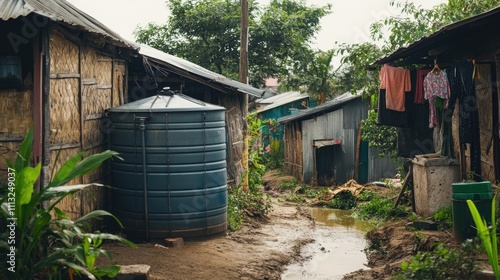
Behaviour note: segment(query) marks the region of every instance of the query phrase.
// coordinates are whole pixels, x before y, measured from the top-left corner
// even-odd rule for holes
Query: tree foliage
[[[151,23],[143,28],[139,27],[135,32],[136,40],[166,52],[186,59],[203,67],[233,79],[237,79],[239,67],[240,2],[232,0],[168,0],[167,5],[172,13],[165,25],[159,25]],[[308,7],[303,0],[272,0],[268,6],[262,8],[254,1],[249,2],[249,45],[248,50],[250,83],[255,86],[262,86],[265,78],[276,77],[280,80],[286,80],[294,69],[300,69],[310,56],[311,50],[310,43],[319,29],[320,19],[330,12],[330,5],[322,7]]]
[[[280,91],[295,90],[303,90],[309,94],[313,98],[319,101],[318,105],[325,102],[327,97],[332,98],[335,94],[335,80],[332,62],[335,52],[334,50],[323,51],[318,50],[307,54],[308,58],[300,65],[297,68],[290,71],[288,79],[286,79],[284,83],[280,84]]]
[[[400,13],[374,23],[370,27],[372,41],[359,44],[341,44],[337,51],[343,57],[341,61],[342,66],[335,72],[337,91],[353,91],[363,89],[363,95],[372,97],[372,105],[376,106],[379,81],[378,77],[379,72],[374,63],[377,59],[432,33],[447,24],[473,16],[491,9],[500,5],[500,0],[474,0],[470,1],[456,0],[450,0],[446,3],[440,4],[431,9],[425,9],[409,1],[399,1],[391,0],[390,5],[400,9]],[[363,138],[368,141],[370,146],[377,148],[394,158],[396,154],[396,129],[389,127],[376,125],[376,113],[372,111],[369,118],[363,123],[364,133]]]
[[[409,1],[399,1],[391,0],[390,5],[398,8],[400,13],[373,23],[370,27],[370,34],[372,41],[359,44],[341,44],[337,51],[342,56],[341,67],[336,71],[337,83],[339,90],[351,89],[353,91],[365,88],[364,95],[377,95],[378,72],[372,64],[379,58],[399,48],[407,45],[438,30],[445,25],[473,16],[491,9],[500,5],[500,0],[473,0],[469,1],[457,0],[450,0],[446,3],[440,4],[430,9],[426,9]]]

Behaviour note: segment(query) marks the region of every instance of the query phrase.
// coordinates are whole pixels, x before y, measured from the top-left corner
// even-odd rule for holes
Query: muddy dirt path
[[[231,232],[224,236],[213,237],[205,240],[185,240],[184,246],[171,248],[157,247],[154,243],[144,244],[139,244],[137,249],[118,244],[109,244],[104,247],[112,254],[114,260],[110,263],[125,265],[134,264],[146,264],[151,266],[151,279],[273,279],[280,279],[286,265],[292,262],[303,262],[300,252],[301,247],[314,241],[310,230],[316,226],[308,213],[297,206],[274,201],[274,205],[268,221],[257,224],[246,224],[239,232]]]

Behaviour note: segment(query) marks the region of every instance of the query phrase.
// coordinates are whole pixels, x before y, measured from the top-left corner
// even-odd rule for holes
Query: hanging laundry
[[[429,127],[432,128],[436,126],[437,122],[437,117],[436,104],[442,109],[440,110],[448,108],[448,102],[450,94],[450,88],[447,76],[445,71],[437,70],[439,71],[431,71],[425,76],[423,85],[424,89],[424,98],[429,101]]]
[[[404,69],[395,67],[385,64],[381,69],[379,76],[380,82],[380,89],[386,89],[386,108],[392,110],[401,112],[405,112],[405,92],[409,92],[411,89],[410,72],[408,69]]]
[[[478,106],[478,102],[476,94],[476,86],[473,77],[475,76],[474,65],[470,60],[455,61],[455,65],[450,69],[449,78],[451,86],[451,95],[449,103],[450,110],[454,110],[458,99],[459,114],[458,112],[459,122],[459,141],[461,145],[470,144],[470,169],[473,173],[473,179],[476,181],[482,181],[481,162],[481,149]]]
[[[425,77],[431,70],[432,69],[418,69],[416,72],[416,82],[414,99],[414,103],[417,104],[423,104],[425,100],[424,97],[424,90],[423,85]]]

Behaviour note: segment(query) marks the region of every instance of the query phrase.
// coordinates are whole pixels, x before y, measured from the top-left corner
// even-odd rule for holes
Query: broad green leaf
[[[29,130],[18,151],[18,156],[16,159],[15,164],[16,172],[20,172],[20,170],[24,168],[29,166],[33,142],[33,126],[31,126]]]
[[[24,205],[30,202],[33,191],[34,185],[39,176],[41,168],[41,163],[38,163],[35,168],[30,167],[26,167],[21,170],[17,175],[16,181],[17,185],[15,186],[16,192],[16,202],[19,201],[19,206]]]
[[[88,156],[76,164],[66,177],[62,180],[57,183],[57,185],[62,185],[66,183],[75,178],[81,177],[82,176],[95,169],[101,165],[105,161],[113,157],[117,157],[118,159],[122,159],[118,155],[118,153],[113,151],[108,150],[101,153]],[[55,186],[54,184],[50,187]]]
[[[120,270],[120,266],[115,265],[113,266],[96,268],[91,272],[93,273],[97,276],[99,277],[103,277],[105,276],[111,278],[115,278],[118,274]]]
[[[61,167],[54,176],[51,182],[47,187],[51,187],[61,185],[65,180],[78,163],[81,159],[82,158],[85,151],[81,151],[72,157],[61,166]]]
[[[122,227],[122,225],[118,219],[115,216],[108,212],[104,210],[95,210],[75,220],[75,223],[81,223],[88,220],[96,218],[99,218],[103,216],[109,216],[113,217]]]

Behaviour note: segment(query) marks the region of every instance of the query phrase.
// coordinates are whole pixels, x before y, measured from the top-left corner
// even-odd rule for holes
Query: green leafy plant
[[[249,192],[242,191],[241,184],[228,190],[228,225],[231,230],[236,231],[240,229],[246,215],[250,215],[254,217],[264,217],[271,211],[272,207],[270,197],[251,187]]]
[[[440,208],[432,215],[432,220],[439,224],[438,225],[438,226],[440,230],[448,229],[452,228],[453,224],[452,210],[452,206],[451,205],[447,205]]]
[[[447,279],[471,279],[475,266],[475,260],[469,256],[474,253],[474,248],[472,245],[464,243],[462,250],[452,249],[447,249],[442,243],[438,243],[432,252],[419,252],[411,258],[409,262],[401,262],[401,272],[393,276],[392,279],[399,280],[424,280]]]
[[[9,263],[9,269],[1,269],[0,279],[60,279],[64,276],[82,275],[90,279],[94,279],[106,276],[113,277],[120,271],[118,266],[99,268],[95,266],[95,259],[101,254],[110,257],[108,253],[101,248],[102,240],[114,240],[133,246],[134,244],[118,236],[101,232],[88,233],[90,220],[107,216],[113,217],[121,225],[119,221],[111,214],[102,210],[95,210],[75,220],[69,219],[65,213],[56,206],[64,198],[72,195],[93,185],[103,186],[99,184],[64,185],[72,180],[80,177],[97,168],[105,161],[114,157],[118,157],[116,152],[108,151],[88,156],[83,159],[85,151],[80,152],[65,162],[59,170],[55,172],[49,184],[40,190],[33,188],[40,174],[41,165],[30,166],[33,137],[33,129],[30,129],[19,149],[17,158],[13,163],[8,160],[8,179],[2,186],[0,190],[0,229],[9,226],[9,231],[5,231],[0,237],[1,260],[3,264]]]
[[[489,228],[486,220],[481,218],[480,214],[475,204],[472,200],[466,200],[473,219],[477,229],[477,234],[482,242],[484,248],[488,256],[489,261],[491,265],[496,279],[499,280],[500,278],[500,274],[498,260],[498,247],[496,231],[496,220],[495,216],[496,196],[494,196],[492,200],[491,215],[491,228]]]
[[[361,120],[361,124],[363,129],[362,139],[368,142],[368,145],[373,148],[377,148],[380,152],[380,156],[388,155],[392,159],[395,161],[397,160],[397,129],[393,127],[382,125],[377,124],[377,114],[374,110],[370,110],[369,115],[367,119]]]
[[[355,216],[361,219],[368,220],[380,220],[391,219],[408,216],[411,212],[407,210],[401,205],[395,208],[393,200],[390,198],[386,198],[375,195],[370,201],[361,203],[358,204],[354,211]]]
[[[356,198],[352,193],[352,192],[348,190],[344,190],[335,195],[330,202],[329,205],[330,208],[340,209],[344,210],[348,210],[354,208],[356,205]]]
[[[278,188],[280,190],[289,190],[287,189],[293,190],[295,189],[298,183],[298,181],[295,177],[290,180],[282,180]]]
[[[265,157],[265,162],[266,166],[270,169],[274,169],[282,167],[284,163],[284,147],[278,139],[272,138],[271,138],[269,142],[269,147],[267,147]]]

